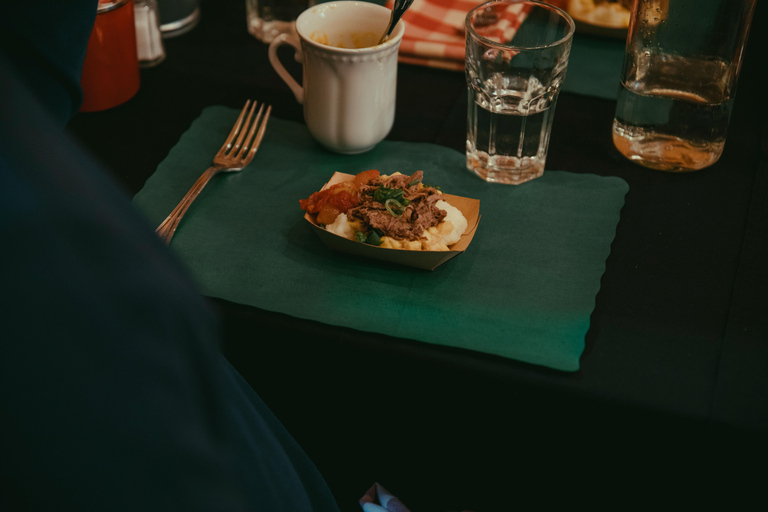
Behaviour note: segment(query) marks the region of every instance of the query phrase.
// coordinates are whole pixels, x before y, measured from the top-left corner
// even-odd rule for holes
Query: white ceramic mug
[[[276,71],[291,89],[299,102],[303,104],[306,124],[313,137],[324,146],[339,153],[354,154],[368,151],[386,137],[394,123],[397,73],[397,53],[405,27],[401,20],[384,43],[378,44],[388,24],[391,11],[380,5],[357,1],[336,1],[317,5],[306,10],[296,20],[297,37],[291,34],[280,34],[269,45],[269,59]],[[298,84],[279,61],[277,50],[282,43],[295,47],[297,60],[303,62],[303,87]]]

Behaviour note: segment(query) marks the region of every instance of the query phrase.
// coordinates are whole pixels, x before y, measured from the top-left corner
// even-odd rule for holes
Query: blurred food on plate
[[[566,0],[559,2],[568,4],[564,7],[575,20],[595,25],[616,28],[628,28],[632,5],[632,0]]]

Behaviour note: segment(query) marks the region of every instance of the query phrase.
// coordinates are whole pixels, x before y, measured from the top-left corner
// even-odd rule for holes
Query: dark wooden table
[[[646,475],[643,463],[653,463],[657,475],[671,470],[687,476],[697,469],[723,469],[721,455],[737,468],[757,458],[768,431],[768,185],[763,31],[766,6],[759,4],[745,60],[725,151],[720,161],[709,169],[680,175],[652,171],[627,162],[613,147],[610,134],[615,102],[567,93],[560,94],[546,168],[623,177],[630,187],[595,306],[579,372],[569,374],[486,355],[336,327],[215,299],[222,318],[225,353],[314,459],[345,510],[357,510],[356,499],[376,480],[398,494],[414,511],[459,509],[508,510],[511,492],[532,496],[544,489],[598,485],[604,498],[613,484]],[[247,97],[271,103],[276,117],[302,122],[302,109],[268,63],[266,47],[247,33],[243,0],[203,0],[201,23],[191,32],[166,41],[167,60],[155,68],[143,70],[141,90],[129,103],[106,112],[77,115],[68,128],[108,167],[131,194],[136,193],[203,108],[217,103],[239,109]],[[434,143],[463,151],[465,143],[466,91],[462,73],[403,65],[399,66],[397,115],[390,140]]]

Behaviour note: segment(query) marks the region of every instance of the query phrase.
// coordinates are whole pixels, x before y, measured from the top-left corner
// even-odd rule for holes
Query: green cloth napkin
[[[202,193],[183,220],[170,246],[188,267],[205,295],[326,323],[431,343],[488,353],[566,371],[577,371],[595,298],[628,186],[624,180],[549,170],[540,178],[521,186],[487,184],[464,169],[464,154],[436,145],[385,141],[363,155],[343,156],[326,151],[311,138],[304,125],[271,118],[263,143],[251,165],[242,172],[217,176]],[[465,252],[432,272],[334,253],[324,246],[305,220],[297,202],[320,188],[337,171],[353,174],[375,167],[383,173],[424,171],[426,182],[452,194],[479,199],[482,218],[473,241]],[[237,110],[209,106],[191,126],[133,200],[154,226],[159,225],[210,162],[237,116]]]

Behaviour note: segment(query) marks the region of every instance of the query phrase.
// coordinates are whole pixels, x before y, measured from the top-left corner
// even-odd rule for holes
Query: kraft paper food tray
[[[329,232],[317,225],[308,213],[304,215],[304,219],[308,221],[323,243],[331,250],[354,255],[427,270],[433,270],[449,260],[464,252],[472,240],[480,219],[478,200],[443,193],[444,198],[447,202],[459,209],[468,221],[467,229],[458,242],[450,247],[450,251],[413,251],[378,247],[351,240]],[[353,175],[336,172],[321,189],[325,189],[337,183],[354,179]]]

